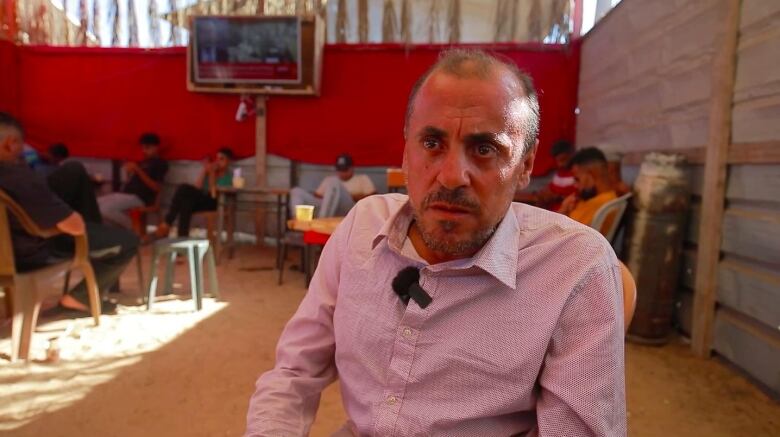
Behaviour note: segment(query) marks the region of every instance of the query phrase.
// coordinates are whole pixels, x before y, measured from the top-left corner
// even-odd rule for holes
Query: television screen
[[[193,27],[194,33],[193,64],[194,82],[199,83],[299,84],[302,82],[301,53],[301,23],[299,17],[252,17],[203,16],[194,18]]]

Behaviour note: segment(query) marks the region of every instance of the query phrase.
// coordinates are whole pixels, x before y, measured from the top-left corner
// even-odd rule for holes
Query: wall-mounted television
[[[256,93],[263,94],[318,94],[320,67],[324,34],[321,19],[313,17],[283,16],[194,16],[192,20],[192,33],[188,50],[188,88],[194,91]]]

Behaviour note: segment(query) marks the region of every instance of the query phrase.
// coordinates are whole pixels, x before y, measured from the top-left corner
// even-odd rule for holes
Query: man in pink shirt
[[[511,201],[516,186],[529,183],[537,142],[539,107],[531,80],[515,67],[480,51],[448,50],[413,88],[406,114],[404,164],[409,195],[393,194],[369,197],[357,203],[327,243],[306,297],[280,337],[275,367],[260,376],[248,410],[246,436],[307,436],[318,406],[321,391],[338,378],[348,421],[338,435],[414,436],[427,435],[624,436],[626,432],[622,300],[619,264],[608,243],[597,232],[562,215]],[[406,280],[409,266],[419,277]]]

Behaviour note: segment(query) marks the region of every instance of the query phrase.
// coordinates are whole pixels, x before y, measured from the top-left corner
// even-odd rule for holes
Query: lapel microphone
[[[395,277],[392,282],[392,287],[394,291],[400,298],[404,305],[407,305],[410,299],[414,300],[420,308],[425,309],[432,301],[430,295],[423,289],[419,286],[419,269],[415,267],[410,266],[401,270]]]

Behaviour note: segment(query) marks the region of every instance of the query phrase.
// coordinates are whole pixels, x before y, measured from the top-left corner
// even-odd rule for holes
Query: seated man
[[[48,176],[64,162],[69,158],[69,151],[66,145],[62,143],[55,143],[48,147],[47,152],[43,154],[43,162],[34,168],[35,171],[44,176]]]
[[[577,191],[566,198],[560,207],[559,212],[568,215],[570,218],[589,226],[596,212],[605,204],[617,197],[615,190],[608,173],[606,156],[600,150],[594,147],[580,149],[572,158],[569,164],[576,182]]]
[[[189,237],[191,219],[193,214],[200,211],[213,211],[217,210],[216,188],[220,186],[227,187],[232,186],[232,176],[230,170],[230,164],[234,156],[232,150],[225,147],[217,152],[215,161],[206,160],[202,171],[195,185],[187,184],[182,184],[178,186],[173,196],[169,210],[155,232],[155,237],[160,238],[167,237],[174,222],[178,219],[178,226],[177,233],[178,237]]]
[[[144,159],[138,163],[132,162],[125,163],[124,169],[129,178],[120,191],[100,197],[98,201],[103,218],[110,223],[128,229],[132,229],[132,222],[127,212],[131,209],[153,204],[162,186],[163,181],[168,169],[168,163],[159,156],[160,139],[155,133],[145,133],[140,137],[139,142],[142,148]]]
[[[62,143],[58,143],[49,147],[46,155],[46,166],[40,166],[35,169],[38,173],[44,175],[50,189],[73,210],[79,213],[84,221],[99,224],[103,222],[95,196],[96,182],[87,172],[83,164],[77,161],[69,160],[69,149]]]
[[[54,258],[72,258],[74,249],[72,236],[87,233],[90,253],[95,255],[91,260],[99,290],[107,290],[118,278],[137,251],[138,239],[128,231],[112,229],[96,223],[85,222],[80,214],[71,208],[47,188],[45,181],[26,166],[19,163],[18,157],[22,149],[22,129],[18,122],[8,114],[0,113],[0,187],[21,206],[38,226],[45,229],[55,227],[66,234],[46,240],[27,234],[17,221],[11,218],[11,230],[15,262],[18,270],[25,271],[44,266]],[[86,286],[83,280],[60,299],[60,306],[82,312],[89,312]],[[104,301],[102,308],[104,312],[112,312],[116,306]],[[75,162],[68,164],[81,165]],[[86,173],[81,166],[85,178]]]
[[[294,215],[296,205],[314,205],[317,217],[345,216],[358,200],[370,195],[375,194],[376,190],[371,180],[366,174],[354,174],[353,161],[350,155],[343,154],[338,156],[335,166],[337,174],[325,178],[313,194],[299,187],[293,187],[290,192],[290,214]]]
[[[531,203],[535,205],[549,210],[556,211],[560,208],[561,202],[568,196],[576,191],[574,178],[568,165],[569,161],[574,153],[574,146],[569,142],[565,140],[559,140],[554,143],[551,148],[551,155],[553,156],[556,166],[553,178],[548,185],[537,192],[533,193],[528,193],[518,192],[515,196],[515,201]]]
[[[51,170],[46,178],[49,189],[52,191],[73,210],[79,213],[86,222],[100,224],[104,223],[97,203],[95,192],[96,187],[93,180],[87,172],[83,164],[77,161],[66,161]]]
[[[338,378],[348,420],[341,435],[425,436],[626,436],[626,420],[621,272],[613,250],[596,231],[556,213],[512,201],[516,186],[529,184],[539,125],[539,105],[531,80],[513,65],[478,50],[449,50],[414,86],[407,107],[403,164],[409,194],[377,195],[358,202],[328,240],[306,296],[279,338],[275,367],[259,377],[248,411],[246,436],[297,436],[309,433],[323,389]]]

